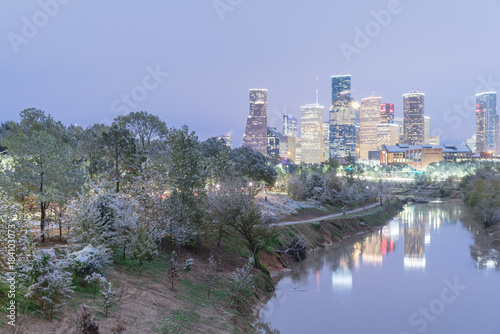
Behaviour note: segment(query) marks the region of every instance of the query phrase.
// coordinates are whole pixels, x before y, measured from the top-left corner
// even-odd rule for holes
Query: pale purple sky
[[[218,134],[233,133],[235,147],[240,145],[248,110],[248,89],[268,88],[270,125],[281,127],[281,113],[290,113],[300,117],[300,106],[315,101],[315,77],[319,77],[320,103],[330,108],[330,75],[348,73],[352,75],[353,97],[359,101],[375,92],[385,102],[395,103],[396,116],[402,116],[402,94],[416,90],[426,93],[426,115],[431,116],[431,135],[443,130],[446,136],[445,142],[459,143],[475,133],[474,97],[477,88],[482,91],[496,90],[500,85],[500,2],[496,0],[457,1],[445,0],[396,0],[302,1],[252,0],[132,1],[58,0],[59,8],[53,7],[57,0],[11,1],[0,3],[1,77],[0,121],[17,120],[20,110],[32,107],[41,108],[66,124],[76,123],[84,126],[110,120],[124,111],[146,110],[163,118],[169,126],[177,127],[185,123],[203,139]],[[355,47],[355,27],[371,32],[367,45],[358,44],[358,50],[347,59],[341,49],[342,42]],[[380,24],[375,22],[372,11],[393,10],[391,17]],[[126,104],[120,98],[133,93],[134,97]]]

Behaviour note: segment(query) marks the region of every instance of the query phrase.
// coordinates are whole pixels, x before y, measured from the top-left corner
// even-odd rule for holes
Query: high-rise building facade
[[[247,146],[265,155],[267,154],[267,89],[250,89],[250,114],[247,119],[242,146]]]
[[[338,158],[351,156],[355,156],[356,144],[356,114],[355,110],[356,104],[354,100],[345,93],[335,100],[329,112],[329,158]]]
[[[377,142],[378,150],[380,150],[383,145],[397,145],[399,138],[399,126],[396,124],[384,123],[377,125]]]
[[[499,156],[499,147],[498,143],[499,139],[498,126],[499,128],[496,106],[497,93],[493,92],[487,92],[476,95],[476,139],[477,143],[476,146],[477,152],[491,152],[495,155]]]
[[[323,119],[324,107],[317,104],[310,104],[301,107],[301,143],[300,147],[301,151],[301,162],[308,164],[323,163],[323,138],[324,134],[323,127]]]
[[[423,143],[425,144],[429,144],[430,130],[430,117],[426,116],[424,116],[424,139]]]
[[[393,124],[394,122],[394,104],[390,103],[383,103],[381,106],[381,124]]]
[[[404,118],[400,117],[394,117],[394,124],[396,124],[400,127],[398,128],[399,136],[398,143],[403,143],[404,141]]]
[[[378,151],[377,126],[381,120],[380,110],[381,102],[381,97],[370,97],[362,100],[360,108],[360,155],[361,159],[368,160],[369,158],[369,151]]]
[[[425,95],[423,93],[413,92],[404,95],[404,143],[410,145],[418,145],[423,144],[424,140],[424,99]]]
[[[298,137],[298,123],[297,118],[290,114],[283,114],[283,136],[291,136]]]
[[[267,130],[267,156],[272,157],[279,157],[280,155],[280,139],[281,135],[277,130],[276,128],[272,127],[268,127]]]
[[[482,153],[488,151],[486,147],[486,112],[485,108],[484,103],[477,103],[476,108],[476,152]]]
[[[332,76],[332,106],[336,99],[337,99],[342,95],[347,95],[349,98],[351,95],[351,75],[334,75],[336,76]]]
[[[323,149],[324,147],[323,156],[323,161],[327,161],[329,159],[330,133],[329,123],[328,121],[323,123]]]

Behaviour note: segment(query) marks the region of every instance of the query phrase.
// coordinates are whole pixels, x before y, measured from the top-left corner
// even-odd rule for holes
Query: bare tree
[[[255,202],[255,197],[260,190],[235,179],[230,179],[220,184],[219,189],[212,192],[209,197],[209,201],[210,213],[213,219],[221,226],[227,226],[238,236],[242,238],[245,245],[250,252],[254,260],[254,264],[257,269],[263,269],[259,260],[259,254],[266,244],[274,235],[274,231],[268,218],[262,216],[260,209]]]
[[[76,334],[99,334],[99,325],[96,321],[94,316],[93,318],[88,306],[84,304],[80,310],[76,322]]]

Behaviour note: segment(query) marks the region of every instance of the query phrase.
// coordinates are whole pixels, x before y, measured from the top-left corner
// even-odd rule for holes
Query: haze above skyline
[[[474,95],[479,91],[499,90],[500,72],[498,65],[500,3],[494,0],[462,1],[399,1],[378,1],[357,0],[348,2],[302,1],[218,1],[207,0],[136,3],[60,0],[59,7],[40,5],[47,2],[5,2],[0,5],[1,65],[3,96],[0,112],[0,121],[18,120],[20,110],[33,107],[43,110],[67,125],[71,123],[86,126],[100,122],[108,122],[125,111],[145,110],[164,119],[169,126],[187,125],[203,139],[232,131],[235,147],[240,145],[249,110],[248,90],[252,88],[268,88],[268,125],[281,128],[281,114],[288,112],[300,118],[300,106],[316,102],[316,77],[319,78],[320,104],[325,106],[325,121],[331,101],[330,76],[337,74],[352,74],[352,96],[358,101],[375,93],[385,103],[395,103],[396,117],[402,117],[403,94],[413,91],[425,92],[425,114],[431,117],[431,135],[441,135],[443,143],[459,143],[475,134]],[[374,29],[363,47],[355,46],[356,28]],[[397,11],[377,25],[374,13],[396,7]],[[358,48],[348,60],[340,48],[348,44]],[[122,97],[134,93],[141,98],[124,103]],[[26,22],[33,24],[40,20],[33,31],[26,30]]]

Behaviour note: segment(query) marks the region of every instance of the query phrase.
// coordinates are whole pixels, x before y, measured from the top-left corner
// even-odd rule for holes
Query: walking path
[[[307,223],[311,223],[318,222],[329,219],[343,216],[345,214],[343,213],[335,213],[337,214],[332,214],[301,221],[282,222],[274,224],[276,226],[282,226],[300,224]],[[379,203],[375,203],[373,204],[352,210],[345,213],[346,215],[349,214],[356,213],[361,211],[370,209],[376,207],[380,205]]]

